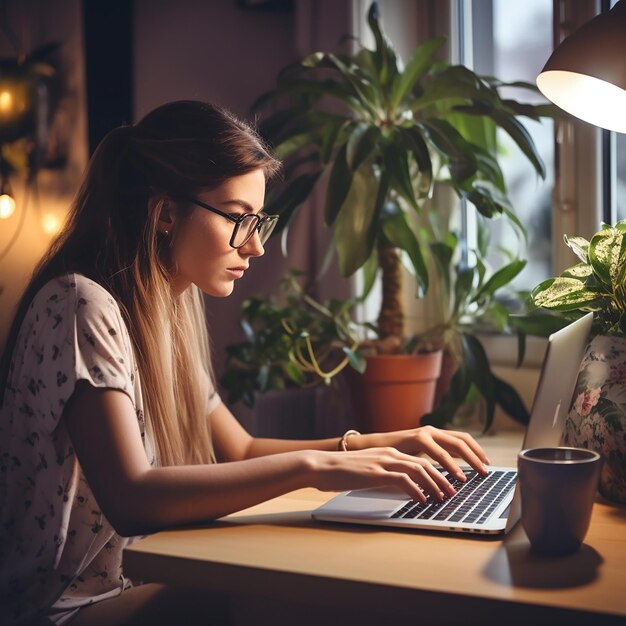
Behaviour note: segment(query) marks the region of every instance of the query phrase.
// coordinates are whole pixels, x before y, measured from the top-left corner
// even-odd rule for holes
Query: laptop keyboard
[[[393,518],[416,519],[430,519],[438,521],[473,523],[481,524],[486,522],[489,517],[515,485],[517,475],[516,471],[499,470],[490,472],[487,476],[483,476],[474,470],[464,470],[467,479],[465,483],[448,475],[447,477],[458,492],[454,496],[443,501],[437,501],[430,497],[425,504],[415,500],[409,502],[391,516]]]

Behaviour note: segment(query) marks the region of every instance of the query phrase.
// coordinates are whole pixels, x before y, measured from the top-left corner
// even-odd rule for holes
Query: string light
[[[1,178],[0,185],[0,219],[7,219],[12,216],[16,208],[16,203],[13,197],[6,174]]]
[[[15,211],[16,205],[15,201],[13,197],[5,193],[0,195],[0,219],[7,219],[12,216]]]
[[[49,212],[44,214],[41,218],[41,226],[45,233],[49,235],[55,235],[59,232],[61,228],[62,222],[59,216],[53,213]]]

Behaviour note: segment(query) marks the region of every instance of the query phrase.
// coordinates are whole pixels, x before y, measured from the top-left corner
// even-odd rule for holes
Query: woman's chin
[[[219,285],[214,285],[206,286],[198,285],[201,291],[202,291],[207,295],[213,297],[219,298],[223,298],[227,297],[231,295],[234,289],[234,281],[228,281],[230,282]]]

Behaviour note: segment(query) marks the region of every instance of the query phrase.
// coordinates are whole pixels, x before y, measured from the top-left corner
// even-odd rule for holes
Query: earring
[[[170,235],[169,234],[169,230],[165,229],[167,230],[164,230],[165,237],[166,236]]]

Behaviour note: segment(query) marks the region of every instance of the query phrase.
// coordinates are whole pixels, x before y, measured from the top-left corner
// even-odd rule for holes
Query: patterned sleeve
[[[47,413],[40,416],[51,431],[60,419],[64,408],[79,380],[86,380],[95,387],[118,389],[127,393],[133,402],[134,362],[130,339],[118,306],[109,293],[96,283],[82,276],[71,274],[49,282],[36,296],[22,331],[25,352],[21,374],[39,411]]]

